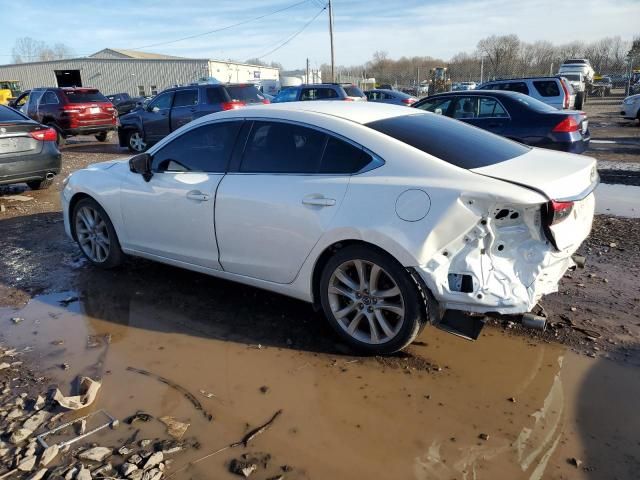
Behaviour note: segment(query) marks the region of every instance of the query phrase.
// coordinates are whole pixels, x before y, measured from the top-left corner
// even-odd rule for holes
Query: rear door
[[[215,192],[227,168],[236,137],[242,121],[208,123],[190,130],[177,137],[154,154],[152,162],[153,175],[148,183],[138,174],[130,173],[121,186],[121,203],[128,247],[152,255],[207,268],[219,269],[218,250],[214,228],[214,214]]]
[[[195,89],[176,90],[174,95],[173,106],[171,110],[170,118],[171,132],[190,122],[196,118],[199,100],[198,89],[194,88]]]
[[[342,202],[349,182],[351,170],[358,171],[367,160],[362,149],[317,130],[288,122],[255,120],[248,136],[239,171],[228,173],[220,183],[216,199],[216,233],[220,250],[220,262],[225,271],[282,284],[293,282],[309,253],[329,226]]]
[[[470,124],[499,135],[503,134],[508,127],[511,120],[506,110],[500,102],[495,97],[467,96],[456,97],[456,102],[453,108],[453,118],[458,119]]]
[[[168,135],[171,131],[170,118],[170,112],[173,100],[174,92],[170,91],[161,94],[150,102],[143,118],[145,139],[150,142],[156,142]]]

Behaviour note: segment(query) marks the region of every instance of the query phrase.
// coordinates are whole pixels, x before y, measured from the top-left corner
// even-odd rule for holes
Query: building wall
[[[126,92],[133,96],[138,96],[142,94],[138,86],[144,87],[144,95],[152,95],[152,87],[156,87],[154,91],[160,91],[173,85],[193,82],[203,77],[209,76],[209,61],[205,59],[156,60],[146,59],[105,59],[83,58],[79,59],[6,65],[0,66],[0,80],[17,80],[21,82],[23,90],[39,87],[57,86],[55,70],[80,70],[82,86],[98,88],[102,93],[107,94]]]
[[[239,83],[256,82],[262,80],[279,80],[279,70],[275,68],[229,62],[209,60],[209,76],[213,77],[223,83]]]

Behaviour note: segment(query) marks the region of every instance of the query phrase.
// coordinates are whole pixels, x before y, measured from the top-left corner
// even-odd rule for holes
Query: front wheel
[[[147,145],[142,134],[139,131],[135,130],[129,132],[127,138],[127,145],[129,149],[133,153],[141,153],[145,151],[147,147]]]
[[[323,310],[330,324],[340,337],[356,350],[368,354],[389,354],[403,349],[413,341],[425,323],[425,305],[418,288],[405,268],[391,257],[373,248],[358,245],[346,247],[338,251],[328,262],[323,271],[320,282],[320,293]]]
[[[120,265],[124,258],[115,230],[108,216],[102,207],[94,200],[90,198],[84,198],[75,205],[72,215],[72,219],[76,240],[82,252],[91,263],[102,268],[108,269]]]

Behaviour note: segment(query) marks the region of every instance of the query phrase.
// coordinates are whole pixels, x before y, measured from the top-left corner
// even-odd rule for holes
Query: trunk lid
[[[42,148],[42,142],[35,139],[30,136],[30,132],[39,130],[43,128],[42,126],[29,120],[19,121],[9,123],[0,123],[0,157],[4,157],[5,154],[12,154],[29,152],[38,153]]]
[[[590,157],[534,148],[527,153],[503,162],[470,170],[475,173],[530,188],[546,195],[549,200],[564,201],[580,200],[586,198],[596,187],[599,179],[596,166],[596,160]]]

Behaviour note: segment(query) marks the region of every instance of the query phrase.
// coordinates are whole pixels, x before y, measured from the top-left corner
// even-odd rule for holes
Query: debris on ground
[[[80,377],[79,388],[79,395],[64,397],[58,388],[56,390],[53,398],[61,407],[72,410],[78,410],[87,407],[93,403],[101,386],[101,383],[88,377]]]
[[[139,411],[129,417],[127,417],[124,421],[124,422],[130,425],[134,424],[134,423],[139,421],[142,422],[149,422],[152,418],[153,420],[153,416],[147,413],[140,411]]]
[[[583,462],[580,459],[573,457],[568,459],[568,463],[569,463],[572,465],[577,468],[580,468]]]
[[[183,437],[190,424],[177,421],[176,419],[170,416],[166,416],[158,419],[167,426],[167,433],[172,437],[179,440]]]
[[[271,419],[261,426],[254,429],[249,432],[238,442],[233,443],[229,446],[233,447],[231,448],[242,445],[246,448],[249,442],[259,435],[263,433],[270,428],[277,418],[282,414],[282,410],[278,410],[271,418]]]
[[[59,303],[60,305],[65,307],[72,303],[76,302],[80,299],[76,296],[70,296],[66,298],[59,301]]]

